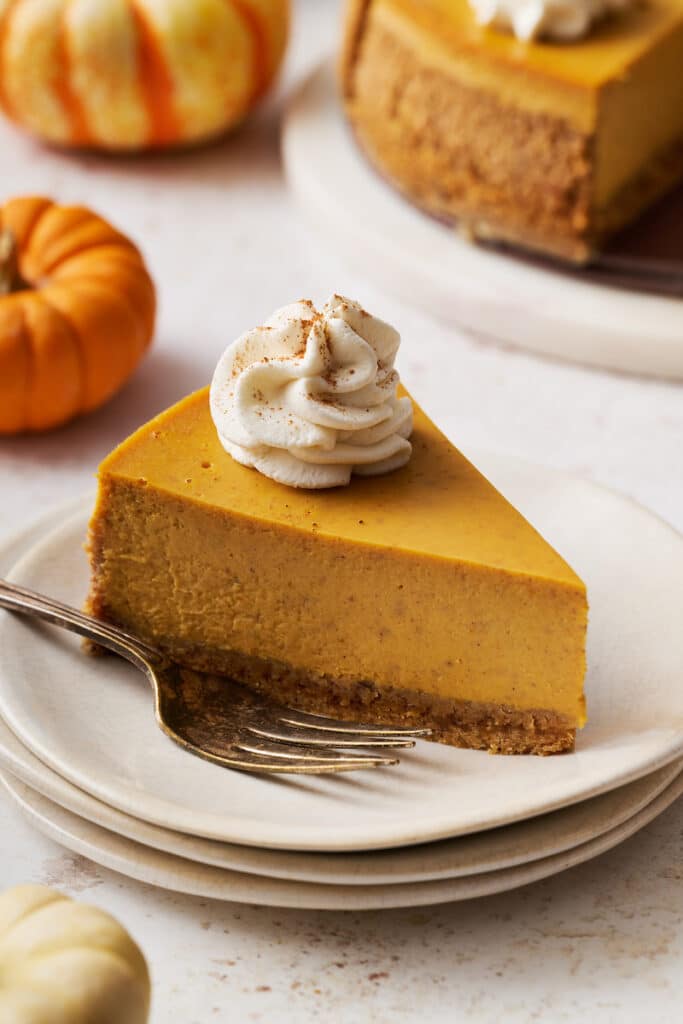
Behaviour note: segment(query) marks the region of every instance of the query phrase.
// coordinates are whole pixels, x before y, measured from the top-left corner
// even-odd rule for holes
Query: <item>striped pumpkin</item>
[[[76,206],[60,206],[42,197],[21,197],[0,205],[0,435],[50,429],[103,404],[129,378],[151,341],[155,317],[155,289],[141,256],[131,241],[90,210]]]
[[[41,138],[58,145],[115,150],[136,150],[192,143],[218,135],[241,120],[272,82],[284,53],[288,27],[289,0],[0,0],[0,105],[13,120]]]

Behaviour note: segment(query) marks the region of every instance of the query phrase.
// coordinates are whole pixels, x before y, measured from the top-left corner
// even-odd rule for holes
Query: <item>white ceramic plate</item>
[[[644,808],[668,786],[681,770],[681,762],[675,762],[637,781],[568,808],[499,829],[416,847],[356,854],[312,854],[264,850],[218,842],[175,832],[138,820],[99,801],[52,771],[19,742],[6,724],[0,718],[0,766],[35,791],[73,813],[112,832],[158,850],[201,863],[241,872],[291,880],[339,885],[386,884],[428,881],[499,870],[563,852],[617,827]],[[0,574],[51,528],[53,515],[44,523],[38,523],[0,547]],[[76,510],[73,503],[62,511],[65,517]]]
[[[306,909],[366,910],[437,904],[495,894],[537,881],[584,862],[612,848],[632,835],[666,809],[683,791],[683,774],[651,803],[619,827],[570,851],[517,867],[467,877],[413,884],[343,886],[312,884],[262,877],[204,865],[152,849],[114,834],[65,810],[16,780],[0,775],[0,780],[26,816],[42,832],[62,845],[106,867],[146,883],[196,896],[255,904]]]
[[[554,758],[501,757],[422,743],[395,768],[337,777],[271,779],[227,771],[184,753],[159,732],[153,720],[150,695],[141,675],[116,659],[87,659],[72,636],[18,617],[0,614],[0,712],[22,742],[57,773],[109,805],[152,824],[213,839],[256,846],[330,852],[370,849],[426,842],[508,824],[595,796],[653,771],[683,756],[683,691],[680,685],[683,639],[679,626],[683,589],[683,539],[645,510],[596,486],[517,461],[482,455],[477,461],[483,470],[571,561],[587,581],[591,604],[587,688],[590,724],[579,736],[575,753]],[[16,567],[13,578],[79,604],[88,586],[83,546],[85,510],[37,545]]]
[[[0,718],[0,768],[62,808],[109,831],[153,849],[205,864],[245,873],[297,881],[336,885],[383,885],[429,881],[487,873],[532,862],[574,848],[621,825],[643,809],[673,782],[681,771],[683,763],[679,761],[613,791],[572,806],[516,824],[450,840],[392,850],[331,854],[265,850],[195,837],[143,822],[99,801],[56,774],[26,749]]]
[[[313,224],[354,266],[387,290],[442,318],[499,340],[572,361],[650,375],[683,378],[683,300],[643,294],[585,282],[553,270],[532,265],[467,243],[451,230],[418,211],[389,187],[361,156],[342,117],[330,64],[326,62],[306,80],[290,105],[283,132],[283,153],[288,180]]]

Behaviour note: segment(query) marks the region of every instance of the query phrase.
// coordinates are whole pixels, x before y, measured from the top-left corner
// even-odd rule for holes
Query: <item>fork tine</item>
[[[295,760],[273,758],[266,755],[261,751],[258,755],[235,747],[233,756],[228,752],[219,754],[181,740],[180,745],[202,758],[221,766],[245,772],[261,774],[301,774],[316,775],[352,771],[361,768],[372,767],[395,763],[389,759],[381,758],[325,760],[317,758],[306,760],[299,759]],[[178,736],[168,733],[174,741],[179,742]]]
[[[419,738],[431,735],[431,729],[423,728],[384,726],[373,726],[346,720],[341,720],[298,711],[288,708],[285,713],[279,716],[279,721],[286,724],[300,728],[370,737],[394,737]]]
[[[330,729],[317,729],[313,727],[300,728],[284,723],[281,725],[269,728],[253,725],[248,726],[249,731],[256,736],[282,743],[297,743],[312,747],[331,748],[338,747],[413,748],[416,742],[410,737],[387,735],[365,735],[359,734],[355,731],[342,732]]]
[[[368,755],[348,754],[338,751],[320,749],[312,753],[307,747],[294,744],[283,745],[281,749],[275,746],[266,747],[253,745],[248,742],[239,741],[235,745],[235,749],[267,758],[274,758],[283,762],[322,766],[338,764],[344,764],[350,767],[369,767],[381,765],[392,765],[398,763],[396,758],[380,755]]]

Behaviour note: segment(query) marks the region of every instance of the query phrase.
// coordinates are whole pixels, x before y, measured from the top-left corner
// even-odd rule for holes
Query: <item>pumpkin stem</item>
[[[25,286],[20,276],[18,264],[18,252],[15,237],[9,229],[0,230],[0,295],[5,295],[21,289]]]

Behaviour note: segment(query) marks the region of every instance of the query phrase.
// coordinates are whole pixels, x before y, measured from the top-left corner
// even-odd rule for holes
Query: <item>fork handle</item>
[[[160,659],[161,655],[151,646],[114,625],[106,623],[61,602],[0,578],[0,606],[17,613],[39,618],[84,637],[95,642],[132,662],[144,670],[152,659]]]

